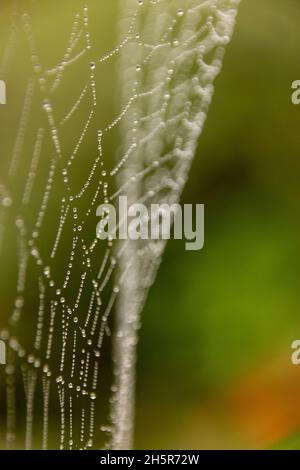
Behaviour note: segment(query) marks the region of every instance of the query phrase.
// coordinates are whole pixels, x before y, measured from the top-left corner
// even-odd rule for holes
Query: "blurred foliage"
[[[296,433],[286,439],[275,447],[274,450],[299,450],[300,446],[300,433]]]
[[[191,445],[197,448],[230,448],[265,447],[270,445],[271,433],[265,432],[256,440],[235,423],[235,410],[218,406],[228,392],[236,387],[237,380],[255,372],[261,364],[271,364],[279,354],[289,370],[290,343],[299,336],[299,210],[299,136],[300,108],[291,104],[291,82],[300,77],[299,42],[300,3],[296,1],[243,0],[233,40],[226,54],[223,70],[216,84],[216,92],[182,203],[206,203],[206,243],[203,252],[185,253],[183,244],[174,241],[169,244],[163,265],[144,312],[139,354],[138,385],[137,441],[139,446],[185,447]],[[268,418],[271,428],[276,419],[276,412]],[[255,428],[258,424],[253,417],[249,427]],[[286,406],[287,395],[282,395],[282,407]],[[298,373],[294,366],[292,388]],[[207,404],[207,397],[213,397],[211,405]],[[282,427],[280,436],[289,431]],[[275,366],[274,375],[282,373]],[[272,386],[268,398],[272,399]]]

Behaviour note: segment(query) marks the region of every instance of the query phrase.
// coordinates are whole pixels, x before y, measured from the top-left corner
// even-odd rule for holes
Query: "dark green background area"
[[[232,416],[224,410],[225,418],[206,412],[205,405],[207,397],[215,396],[217,404],[239,378],[255,373],[256,368],[279,354],[289,370],[290,343],[300,335],[299,308],[299,259],[300,209],[299,188],[300,108],[291,104],[291,83],[300,77],[300,4],[296,1],[262,1],[245,0],[241,5],[234,38],[226,54],[223,71],[217,80],[214,99],[182,202],[187,203],[206,203],[205,249],[199,253],[184,252],[184,244],[170,241],[162,267],[143,314],[143,326],[139,349],[138,382],[137,442],[140,447],[161,446],[227,447],[264,446],[264,442],[249,441],[234,425]],[[205,415],[204,422],[196,415],[199,408]],[[192,427],[193,439],[188,433]]]

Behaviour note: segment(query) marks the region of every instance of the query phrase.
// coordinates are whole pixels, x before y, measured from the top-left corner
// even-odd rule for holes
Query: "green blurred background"
[[[197,449],[299,447],[300,412],[298,402],[300,391],[300,369],[290,364],[291,342],[300,336],[299,298],[300,260],[299,136],[300,108],[291,104],[291,83],[300,77],[300,4],[298,0],[243,0],[241,6],[233,40],[227,50],[223,70],[216,83],[216,91],[182,203],[204,203],[206,208],[206,241],[204,251],[188,253],[180,241],[170,241],[155,284],[151,290],[143,315],[143,323],[138,350],[136,432],[136,448],[193,448]],[[72,18],[68,13],[70,1],[36,3],[35,28],[45,45],[44,53],[53,64]],[[89,1],[99,57],[117,42],[117,0]],[[101,114],[108,123],[119,109],[113,60],[97,78],[101,100]],[[63,29],[53,30],[58,7],[70,21]],[[82,78],[79,70],[69,89],[70,96],[77,96],[77,83]],[[113,139],[107,144],[106,155],[111,156],[117,144]],[[14,86],[16,98],[18,94],[17,78],[11,77],[10,86]],[[10,144],[9,140],[2,145],[3,155]],[[1,8],[9,7],[11,2],[5,1]],[[1,42],[6,34],[3,24]]]
[[[291,342],[300,336],[299,307],[300,202],[299,195],[300,107],[291,105],[291,83],[300,77],[300,3],[296,0],[244,0],[241,5],[233,40],[226,53],[223,71],[217,80],[214,99],[182,202],[187,203],[206,203],[206,241],[204,251],[189,254],[179,242],[170,242],[155,285],[152,289],[144,312],[139,353],[138,376],[137,438],[138,447],[195,448],[268,448],[276,445],[300,428],[298,400],[300,391],[300,370],[290,363]]]

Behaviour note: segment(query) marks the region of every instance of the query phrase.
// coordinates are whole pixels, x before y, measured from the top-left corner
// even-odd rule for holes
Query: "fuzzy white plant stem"
[[[124,163],[118,182],[129,202],[160,203],[174,204],[178,202],[187,179],[198,141],[204,125],[214,89],[213,83],[221,69],[225,49],[232,36],[239,0],[171,0],[143,1],[139,8],[137,0],[120,0],[120,9],[122,13],[121,28],[121,38],[125,37],[127,31],[131,31],[128,39],[122,48],[120,64],[122,85],[122,99],[124,106],[131,100],[132,104],[123,121],[122,132],[124,149],[135,146],[131,156]],[[155,277],[165,246],[165,240],[124,241],[119,247],[119,282],[120,292],[118,302],[114,345],[115,381],[111,418],[113,426],[112,449],[130,449],[133,445],[134,415],[135,401],[136,347],[141,313],[148,290]]]

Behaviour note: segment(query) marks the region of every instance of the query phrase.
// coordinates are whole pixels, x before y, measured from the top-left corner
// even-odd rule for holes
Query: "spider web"
[[[220,70],[226,44],[230,41],[238,4],[238,0],[122,0],[119,4],[121,18],[119,45],[101,56],[99,44],[92,37],[90,12],[95,6],[93,1],[84,5],[75,1],[67,13],[74,18],[69,24],[56,5],[56,21],[70,31],[65,43],[54,56],[49,39],[39,42],[38,19],[39,7],[32,2],[12,2],[11,26],[0,64],[1,77],[8,80],[22,68],[20,92],[16,98],[17,118],[13,115],[4,130],[5,135],[17,129],[13,142],[8,136],[4,160],[1,164],[0,196],[2,203],[0,214],[1,265],[9,270],[7,278],[2,267],[1,289],[4,293],[0,338],[8,345],[5,387],[0,389],[1,403],[7,403],[1,415],[6,421],[5,436],[7,447],[79,449],[107,447],[128,448],[132,446],[135,354],[141,312],[147,292],[155,277],[165,246],[164,240],[104,241],[96,237],[96,207],[102,203],[116,203],[119,195],[126,195],[130,202],[173,204],[178,201],[186,180],[213,93],[213,82]],[[114,60],[119,60],[121,103],[119,114],[107,124],[101,104],[101,76]],[[107,158],[107,149],[118,140],[119,135],[121,140],[116,159]]]

